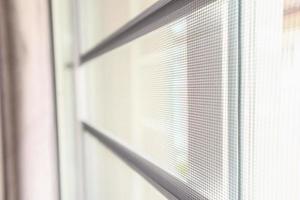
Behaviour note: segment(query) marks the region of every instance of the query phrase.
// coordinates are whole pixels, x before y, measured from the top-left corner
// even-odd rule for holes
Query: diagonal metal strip
[[[216,0],[160,0],[155,4],[147,9],[135,18],[130,21],[118,30],[98,44],[93,48],[80,56],[80,63],[81,65],[118,47],[159,28],[177,19],[187,15],[192,12],[198,9],[215,1]],[[193,6],[196,2],[197,7]]]
[[[142,157],[114,139],[105,134],[84,122],[82,122],[82,126],[85,131],[95,137],[100,142],[104,145],[133,169],[142,176],[161,192],[164,195],[169,199],[176,200],[208,200],[207,198],[200,194],[196,191],[188,186],[183,182],[158,166]]]

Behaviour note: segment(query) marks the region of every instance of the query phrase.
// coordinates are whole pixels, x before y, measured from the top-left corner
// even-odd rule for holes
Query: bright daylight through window
[[[105,199],[110,200],[126,199],[130,200],[191,199],[224,200],[296,200],[300,198],[300,164],[299,160],[300,146],[300,0],[141,0],[89,0],[65,1],[53,0],[57,96],[58,103],[61,186],[63,200],[81,198],[91,200]]]

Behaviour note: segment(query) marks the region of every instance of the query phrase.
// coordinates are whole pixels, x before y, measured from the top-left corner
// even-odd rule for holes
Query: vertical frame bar
[[[240,141],[240,136],[241,132],[240,127],[240,81],[241,78],[240,73],[241,68],[240,63],[240,9],[240,5],[239,0],[229,0],[228,11],[228,142],[229,148],[228,152],[229,160],[229,200],[240,200],[240,150],[241,146]]]
[[[80,96],[82,96],[80,93],[80,76],[79,72],[80,60],[80,51],[81,47],[80,40],[81,42],[80,31],[80,0],[72,0],[73,28],[73,42],[74,46],[73,59],[72,68],[73,72],[74,98],[74,113],[75,111],[74,121],[76,133],[76,150],[78,169],[77,178],[77,182],[78,200],[84,200],[86,196],[85,191],[84,158],[84,136],[81,124],[81,114],[80,116],[81,107]]]

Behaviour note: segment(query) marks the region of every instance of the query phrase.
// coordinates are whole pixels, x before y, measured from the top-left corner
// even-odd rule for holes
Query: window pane
[[[229,134],[236,135],[236,122],[228,112],[234,112],[230,96],[235,96],[229,89],[229,76],[232,84],[236,79],[235,72],[228,76],[229,60],[233,59],[235,55],[231,55],[229,59],[228,30],[228,1],[221,1],[207,2],[203,7],[203,2],[195,1],[192,5],[194,11],[187,15],[132,42],[103,55],[84,65],[80,70],[82,92],[79,98],[83,106],[81,113],[83,119],[97,128],[120,139],[132,149],[158,165],[183,181],[201,194],[212,200],[228,198],[230,185],[229,174],[234,175],[229,164],[230,154],[236,151],[234,147],[229,150]],[[187,7],[182,9],[188,13]]]
[[[81,47],[82,53],[93,47],[98,43],[132,19],[158,0],[94,0],[80,0],[80,24],[81,32],[80,30],[81,38]]]

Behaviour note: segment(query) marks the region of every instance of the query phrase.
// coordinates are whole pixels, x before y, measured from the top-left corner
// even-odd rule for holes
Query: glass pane
[[[90,200],[119,200],[123,199],[134,200],[134,199],[139,200],[162,200],[167,199],[149,183],[124,163],[120,159],[116,157],[108,150],[94,138],[87,133],[84,138],[85,154],[85,190],[86,195],[85,199]]]
[[[81,43],[82,53],[93,47],[98,43],[129,21],[139,14],[147,8],[156,2],[158,0],[94,0],[80,0],[80,13]]]
[[[79,69],[82,91],[79,98],[82,106],[81,111],[82,119],[99,129],[118,138],[135,151],[163,168],[209,199],[226,199],[229,195],[229,174],[232,173],[228,163],[230,158],[229,154],[235,151],[234,147],[229,151],[229,129],[233,135],[236,131],[236,120],[230,117],[228,113],[233,111],[230,95],[234,96],[228,89],[229,69],[228,40],[228,1],[219,1],[209,2],[205,6],[197,0],[192,4],[193,12],[128,44],[114,50],[86,64]],[[231,82],[236,81],[235,72],[231,72]]]

